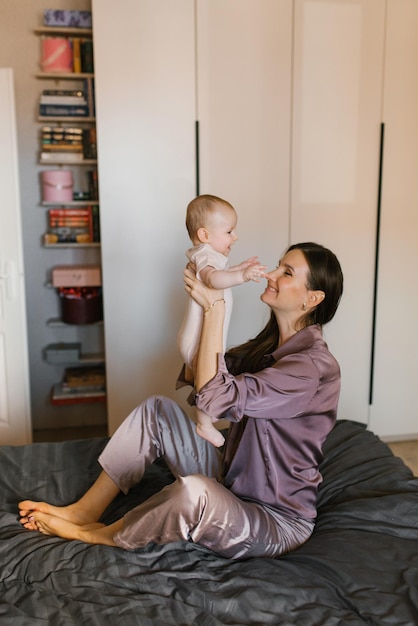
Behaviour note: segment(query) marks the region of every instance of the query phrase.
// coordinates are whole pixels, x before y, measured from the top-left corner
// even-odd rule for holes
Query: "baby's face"
[[[236,233],[237,217],[235,210],[225,206],[219,206],[218,209],[209,216],[205,227],[208,234],[208,243],[218,252],[225,256],[229,255],[232,246],[239,237]]]

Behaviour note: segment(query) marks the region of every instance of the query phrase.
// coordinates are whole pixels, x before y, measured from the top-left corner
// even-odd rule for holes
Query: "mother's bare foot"
[[[51,536],[56,536],[70,540],[79,540],[91,544],[98,544],[114,546],[116,545],[113,540],[114,533],[122,527],[122,520],[116,522],[110,526],[99,523],[94,523],[83,525],[76,524],[59,517],[38,511],[34,511],[28,518],[31,523],[36,524],[36,528],[40,533]]]
[[[33,517],[33,512],[38,512],[64,520],[77,525],[83,525],[97,522],[89,513],[75,504],[61,507],[52,505],[45,502],[40,502],[28,500],[24,500],[19,503],[19,507],[20,523],[30,530],[40,530]]]
[[[35,524],[38,531],[45,535],[58,536],[67,539],[80,539],[83,534],[83,525],[75,524],[60,517],[42,512],[38,510],[31,513],[28,517],[28,521]]]

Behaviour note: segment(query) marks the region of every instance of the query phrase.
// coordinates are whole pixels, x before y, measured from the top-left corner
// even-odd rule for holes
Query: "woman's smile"
[[[278,289],[271,285],[272,284],[267,284],[265,291],[269,292],[278,293]]]

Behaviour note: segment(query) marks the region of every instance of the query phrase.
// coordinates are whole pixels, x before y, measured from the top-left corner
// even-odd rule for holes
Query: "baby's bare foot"
[[[206,440],[216,447],[219,447],[223,445],[225,440],[222,434],[213,426],[202,426],[199,422],[196,426],[196,431],[198,435]]]

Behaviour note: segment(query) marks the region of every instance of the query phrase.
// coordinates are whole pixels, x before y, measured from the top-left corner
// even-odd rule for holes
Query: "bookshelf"
[[[67,259],[72,260],[68,267],[88,265],[93,257],[95,263],[100,264],[100,236],[94,89],[94,72],[92,42],[92,29],[86,28],[44,26],[33,29],[40,42],[40,71],[34,76],[43,86],[39,96],[37,119],[39,125],[39,143],[38,164],[44,168],[41,177],[40,206],[46,210],[46,231],[42,237],[42,245],[53,257],[53,266],[65,264]],[[58,407],[72,404],[97,403],[106,404],[104,338],[103,319],[85,320],[64,319],[64,306],[57,290],[57,296],[60,302],[61,317],[50,317],[45,324],[51,331],[51,341],[44,349],[43,360],[61,374],[61,381],[53,383],[50,394],[50,403]],[[43,172],[70,171],[73,183],[72,198],[46,198],[42,180]],[[98,367],[103,374],[98,385],[97,378]],[[71,379],[70,374],[78,369],[78,376]],[[80,346],[76,354],[71,348],[75,345]],[[101,286],[92,286],[91,290],[101,290]],[[56,349],[51,357],[51,347]],[[59,344],[55,343],[58,332]],[[84,343],[88,347],[84,354]],[[76,287],[68,289],[76,292]]]

